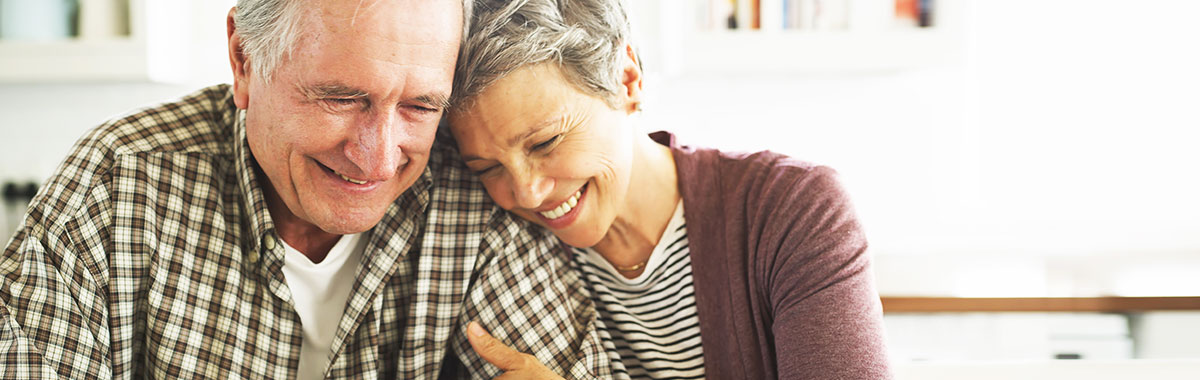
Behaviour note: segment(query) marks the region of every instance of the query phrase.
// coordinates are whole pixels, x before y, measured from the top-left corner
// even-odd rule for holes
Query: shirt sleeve
[[[58,176],[54,177],[32,201],[22,224],[0,258],[0,353],[0,378],[112,378],[112,371],[108,327],[108,311],[103,288],[105,266],[103,255],[108,230],[105,221],[108,217],[107,197],[103,187],[90,187],[78,177],[64,177],[61,172],[81,169],[70,164],[75,157],[70,157]]]
[[[766,273],[766,289],[774,316],[773,327],[779,379],[835,378],[840,379],[891,379],[883,337],[881,305],[874,285],[865,236],[844,190],[838,182],[834,170],[824,167],[815,167],[800,174],[790,168],[780,173],[764,198],[778,200],[777,208],[770,208],[760,243],[760,258],[770,258],[753,264],[762,266],[760,273]]]
[[[517,350],[532,355],[554,372],[568,379],[611,378],[611,367],[597,332],[596,311],[589,297],[582,279],[570,265],[569,258],[554,236],[536,226],[515,218],[499,209],[485,234],[482,250],[487,260],[482,260],[451,339],[452,349],[466,368],[471,378],[490,379],[501,374],[500,370],[484,360],[473,351],[466,337],[466,325],[472,321],[479,321],[493,336]]]

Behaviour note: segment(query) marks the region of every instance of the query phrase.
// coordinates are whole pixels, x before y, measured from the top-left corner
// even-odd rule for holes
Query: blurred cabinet
[[[235,0],[80,0],[76,12],[62,16],[71,19],[73,35],[59,38],[10,38],[0,35],[0,83],[93,82],[131,82],[204,83],[228,80],[230,74],[225,46],[225,16]]]
[[[1134,338],[1130,332],[1127,316],[1116,314],[1058,313],[948,313],[932,314],[910,313],[892,313],[884,316],[889,354],[893,360],[899,362],[1081,359],[1096,360],[1117,360],[1134,358]]]
[[[885,323],[891,357],[898,362],[1079,359],[1113,360],[1199,358],[1197,340],[1200,336],[1193,327],[1200,323],[1200,297],[1112,297],[970,298],[940,297],[882,297]]]

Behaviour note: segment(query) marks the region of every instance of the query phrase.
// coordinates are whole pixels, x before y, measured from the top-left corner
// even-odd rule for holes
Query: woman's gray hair
[[[272,72],[286,59],[290,58],[302,29],[301,23],[306,15],[302,8],[306,4],[300,0],[238,0],[236,6],[235,23],[237,31],[241,39],[241,48],[246,57],[250,59],[250,71],[269,82]],[[463,38],[465,39],[470,28],[473,0],[462,0],[463,12]]]
[[[461,112],[470,107],[469,102],[494,82],[516,70],[534,64],[549,62],[559,65],[566,79],[581,91],[604,100],[611,107],[616,108],[621,84],[621,73],[625,44],[629,42],[629,22],[621,0],[475,0],[475,11],[470,30],[462,47],[456,71],[451,105]]]

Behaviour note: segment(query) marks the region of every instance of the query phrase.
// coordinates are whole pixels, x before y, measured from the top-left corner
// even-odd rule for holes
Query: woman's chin
[[[558,239],[568,245],[578,248],[586,248],[595,246],[601,240],[602,236],[589,236],[592,234],[582,234],[575,231],[552,231]]]
[[[568,225],[562,228],[556,228],[544,218],[529,214],[528,212],[515,212],[520,218],[538,225],[550,231],[562,242],[573,247],[580,248],[585,248],[595,246],[603,238],[603,234],[592,233],[593,228],[587,228],[583,220],[575,220]]]

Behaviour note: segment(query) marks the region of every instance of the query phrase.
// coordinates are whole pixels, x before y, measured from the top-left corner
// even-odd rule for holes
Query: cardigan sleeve
[[[763,214],[753,220],[762,221],[757,249],[758,262],[751,264],[761,276],[760,290],[765,291],[765,299],[770,305],[777,367],[779,379],[891,379],[883,337],[881,306],[874,284],[865,236],[848,199],[833,170],[827,167],[793,166],[784,164],[773,167],[767,181],[763,202],[772,202],[772,207],[757,207]]]

